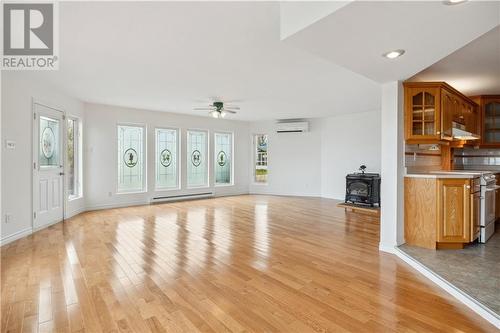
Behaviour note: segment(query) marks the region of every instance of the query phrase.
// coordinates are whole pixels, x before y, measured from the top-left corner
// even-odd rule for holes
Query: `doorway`
[[[64,152],[65,140],[64,132],[65,126],[65,118],[64,111],[56,109],[34,101],[33,104],[33,229],[37,230],[49,225],[62,221],[64,216],[64,164],[65,156]]]

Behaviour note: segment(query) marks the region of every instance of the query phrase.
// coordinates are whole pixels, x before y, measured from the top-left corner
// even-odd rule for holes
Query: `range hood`
[[[452,122],[452,135],[453,139],[464,140],[478,140],[480,137],[477,135],[472,133],[465,130],[465,125],[456,122]]]

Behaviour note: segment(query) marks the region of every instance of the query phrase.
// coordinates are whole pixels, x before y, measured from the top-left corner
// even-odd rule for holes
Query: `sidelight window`
[[[67,184],[68,198],[73,199],[81,196],[81,150],[80,148],[81,138],[80,121],[76,118],[68,117],[67,122],[67,145],[66,149],[67,161]]]

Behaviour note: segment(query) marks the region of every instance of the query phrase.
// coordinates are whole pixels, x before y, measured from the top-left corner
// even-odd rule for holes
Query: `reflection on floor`
[[[486,244],[481,244],[475,243],[461,250],[441,250],[437,251],[404,245],[399,248],[403,251],[461,290],[463,291],[500,316],[500,232],[497,225],[497,231]]]

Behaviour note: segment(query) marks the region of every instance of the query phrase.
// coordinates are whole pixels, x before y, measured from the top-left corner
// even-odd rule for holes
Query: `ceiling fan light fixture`
[[[389,59],[395,59],[401,56],[405,53],[405,50],[401,49],[397,49],[397,50],[390,51],[383,54],[382,56],[383,56]]]
[[[215,110],[211,111],[210,110],[209,115],[214,118],[219,118],[220,116],[219,112]]]
[[[222,110],[218,113],[220,113],[220,117],[223,118],[227,115],[227,114],[228,113],[223,110]]]

